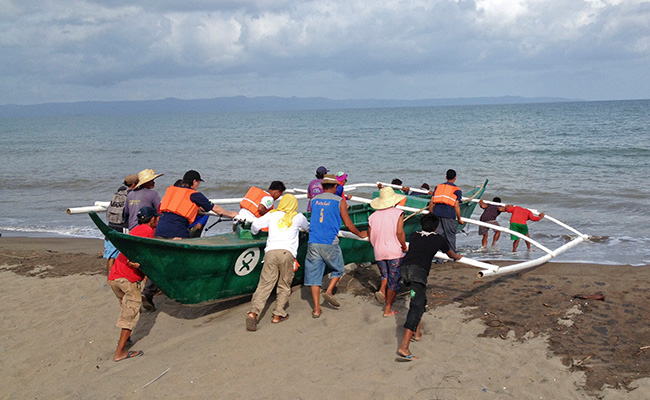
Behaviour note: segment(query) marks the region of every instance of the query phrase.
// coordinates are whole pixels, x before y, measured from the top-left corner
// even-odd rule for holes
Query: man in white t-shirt
[[[294,195],[285,194],[280,201],[277,209],[272,210],[254,221],[251,226],[252,233],[256,234],[264,228],[268,228],[268,237],[266,245],[263,265],[258,286],[251,300],[251,307],[246,318],[246,328],[250,331],[257,331],[257,319],[263,309],[270,294],[277,282],[277,290],[276,303],[273,313],[272,323],[278,323],[286,320],[289,316],[284,309],[291,294],[291,285],[297,265],[296,258],[299,242],[299,231],[309,231],[309,223],[303,214],[297,212],[298,202]]]

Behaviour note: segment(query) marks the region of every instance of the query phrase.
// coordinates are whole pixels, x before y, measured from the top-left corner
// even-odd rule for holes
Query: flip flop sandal
[[[327,293],[323,293],[322,295],[325,300],[331,305],[335,307],[340,307],[340,303],[332,296]]]
[[[276,316],[273,316],[272,321],[272,323],[276,324],[285,321],[289,318],[289,314],[287,314],[287,315],[283,317],[277,316],[279,318],[277,321],[275,318]]]
[[[385,304],[385,296],[380,292],[375,292],[374,296],[378,303],[379,302],[381,304]]]
[[[256,331],[257,329],[257,323],[256,318],[249,315],[246,318],[246,329],[249,331]]]
[[[137,350],[139,351],[129,351],[126,357],[122,359],[115,361],[117,362],[128,359],[138,357],[143,355],[145,353],[141,350]]]
[[[398,357],[396,357],[395,361],[400,362],[410,362],[414,360],[417,360],[418,358],[412,354],[405,356],[401,354],[397,353]]]

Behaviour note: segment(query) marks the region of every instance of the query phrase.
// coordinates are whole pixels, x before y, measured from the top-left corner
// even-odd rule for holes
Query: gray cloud
[[[203,1],[53,1],[46,2],[0,0],[0,103],[24,104],[57,101],[169,98],[196,98],[235,95],[325,96],[335,98],[414,98],[482,96],[488,95],[559,96],[590,99],[649,98],[650,88],[647,67],[650,57],[650,3],[637,0],[589,0],[568,2],[560,0],[430,0],[240,1],[221,2]]]

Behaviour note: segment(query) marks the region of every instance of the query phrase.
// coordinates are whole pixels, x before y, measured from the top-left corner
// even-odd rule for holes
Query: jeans
[[[333,245],[313,243],[308,243],[308,247],[305,264],[305,271],[304,286],[321,286],[326,266],[332,269],[331,278],[341,278],[344,272],[344,262],[342,253],[338,244]]]

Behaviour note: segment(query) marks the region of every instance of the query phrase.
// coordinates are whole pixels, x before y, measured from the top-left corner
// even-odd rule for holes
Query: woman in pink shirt
[[[395,315],[399,312],[391,309],[392,305],[399,287],[400,274],[399,269],[403,253],[407,251],[403,226],[404,222],[403,211],[394,207],[406,196],[396,194],[391,187],[382,187],[378,198],[373,199],[370,205],[375,211],[370,215],[368,233],[369,239],[374,249],[375,260],[381,272],[382,278],[380,289],[375,295],[378,301],[385,302],[384,317]]]

